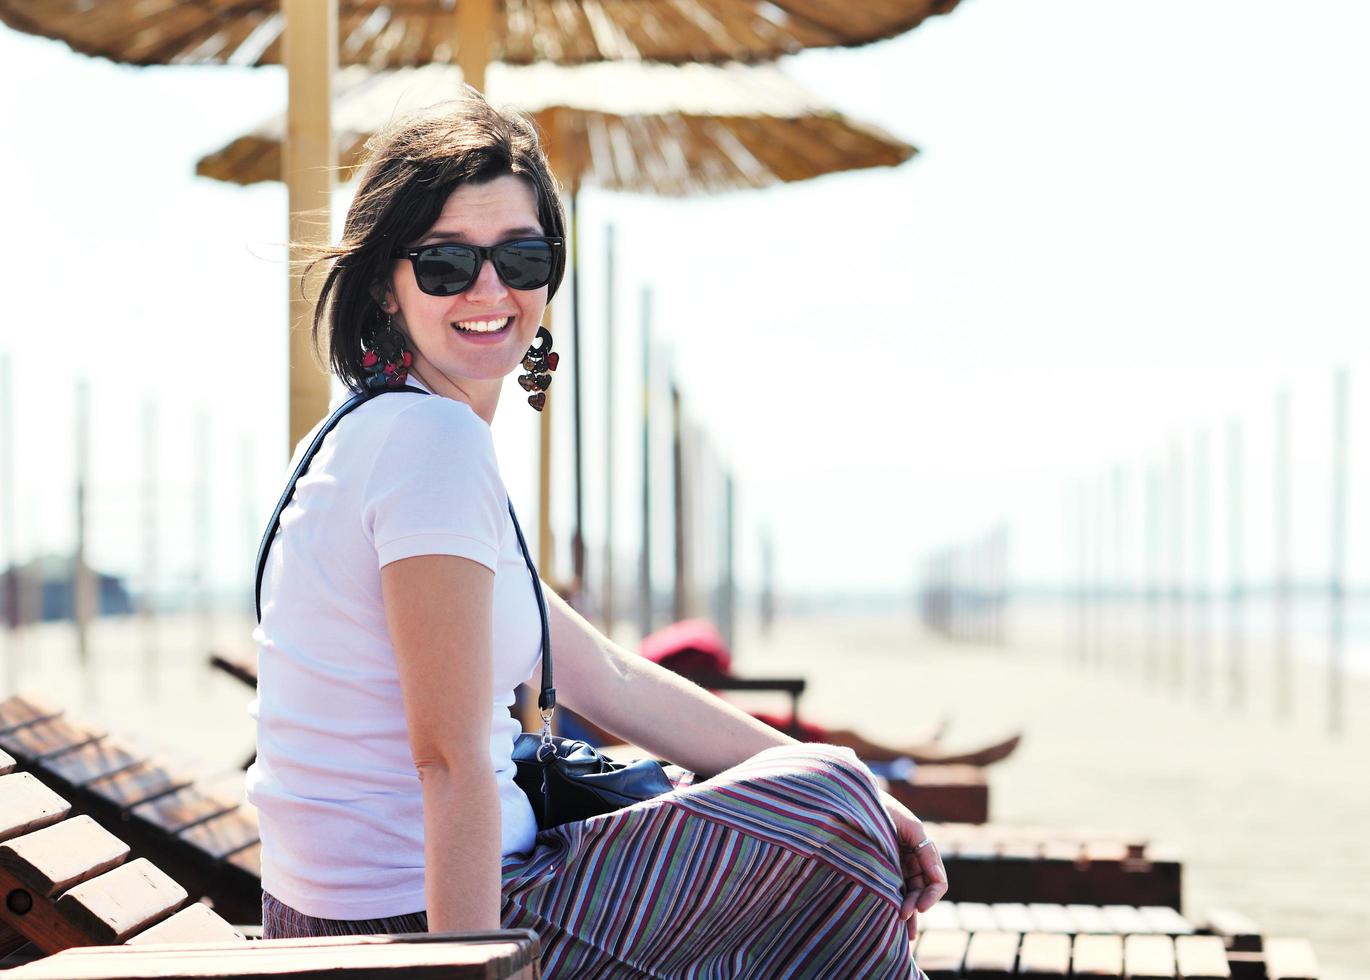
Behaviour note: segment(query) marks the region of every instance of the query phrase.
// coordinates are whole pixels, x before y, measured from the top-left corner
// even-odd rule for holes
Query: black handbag
[[[611,761],[586,742],[551,735],[551,725],[556,705],[550,645],[550,625],[540,579],[510,501],[508,508],[531,579],[540,617],[542,665],[538,704],[543,723],[541,733],[521,733],[514,743],[515,782],[528,798],[541,830],[606,813],[671,791],[673,786],[660,762],[644,760],[625,765]],[[290,477],[258,548],[255,588],[257,621],[261,620],[261,589],[269,547],[279,527],[281,515],[292,499],[296,485],[328,435],[343,417],[366,401],[387,390],[429,394],[421,388],[405,387],[358,393],[337,408],[319,430]]]

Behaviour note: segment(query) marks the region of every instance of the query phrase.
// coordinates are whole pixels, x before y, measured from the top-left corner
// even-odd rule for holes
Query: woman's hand
[[[897,800],[887,793],[882,793],[882,801],[894,824],[900,850],[900,863],[903,876],[905,893],[900,912],[901,917],[906,921],[909,936],[911,940],[917,936],[917,917],[919,912],[926,912],[948,892],[948,879],[935,843],[927,836],[922,821]]]

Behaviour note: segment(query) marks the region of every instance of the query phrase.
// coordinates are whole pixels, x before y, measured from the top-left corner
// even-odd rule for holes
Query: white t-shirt
[[[249,710],[257,720],[257,760],[247,773],[248,798],[260,811],[263,889],[308,916],[364,920],[425,909],[422,793],[410,750],[397,670],[381,598],[380,567],[402,558],[436,554],[466,557],[494,570],[492,645],[494,664],[490,756],[500,792],[503,854],[530,851],[537,826],[531,806],[513,781],[512,744],[521,727],[509,714],[516,686],[529,678],[539,663],[540,625],[532,583],[516,539],[488,425],[463,403],[430,394],[397,392],[382,394],[354,410],[327,436],[285,511],[266,564],[258,629],[259,693]],[[295,450],[298,461],[313,432]]]

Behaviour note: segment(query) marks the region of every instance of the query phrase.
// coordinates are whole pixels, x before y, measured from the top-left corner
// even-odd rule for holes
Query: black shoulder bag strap
[[[255,602],[257,621],[261,621],[261,589],[270,546],[279,528],[282,514],[293,498],[297,482],[304,475],[327,435],[334,429],[343,417],[371,398],[386,391],[404,391],[422,394],[430,394],[422,389],[407,385],[402,387],[355,394],[336,409],[320,428],[294,470],[275,509],[259,546],[256,565]],[[550,624],[540,579],[511,503],[508,501],[508,509],[515,528],[518,542],[531,578],[540,618],[542,663],[541,686],[538,703],[545,725],[549,724],[556,702],[550,647]]]

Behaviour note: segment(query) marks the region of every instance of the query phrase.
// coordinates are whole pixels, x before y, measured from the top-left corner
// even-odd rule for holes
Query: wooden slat
[[[1230,980],[1231,972],[1222,938],[1218,936],[1179,936],[1175,941],[1177,972],[1180,980]]]
[[[170,833],[175,834],[205,820],[236,809],[236,801],[227,800],[220,796],[206,793],[194,785],[133,806],[131,813]]]
[[[1109,924],[1113,932],[1123,935],[1151,933],[1155,931],[1147,920],[1135,906],[1111,904],[1102,906],[1101,910],[1105,919]]]
[[[1034,923],[1032,931],[1050,933],[1075,934],[1075,919],[1063,905],[1051,903],[1031,903],[1027,906]]]
[[[61,715],[62,710],[31,695],[16,695],[0,703],[0,733],[8,732],[18,727]]]
[[[192,780],[187,776],[155,762],[149,761],[113,776],[89,783],[85,788],[118,807],[127,809],[145,801],[190,784]]]
[[[39,761],[91,742],[103,736],[104,732],[95,728],[74,724],[64,718],[59,717],[15,728],[0,735],[0,746],[18,759],[29,761]]]
[[[1266,969],[1268,980],[1317,980],[1318,976],[1316,958],[1311,944],[1307,940],[1292,938],[1267,938],[1264,943]]]
[[[66,919],[78,927],[97,945],[121,944],[136,933],[167,917],[183,905],[188,897],[184,889],[148,861],[140,858],[74,887],[57,900],[56,906]]]
[[[997,931],[976,932],[971,936],[968,944],[963,967],[963,975],[969,980],[990,980],[1013,977],[1016,966],[1020,936],[1017,932]]]
[[[959,918],[956,911],[958,903],[943,901],[936,903],[928,912],[919,913],[918,922],[921,931],[955,930],[959,928]]]
[[[1018,974],[1020,980],[1057,980],[1070,976],[1072,945],[1070,937],[1062,934],[1033,932],[1024,935],[1020,944]]]
[[[143,945],[181,943],[207,943],[231,941],[246,941],[244,935],[206,905],[197,902],[190,905],[161,922],[129,939],[126,945]]]
[[[1123,969],[1123,938],[1115,935],[1077,935],[1074,940],[1072,952],[1072,969],[1076,977],[1121,977]]]
[[[1142,906],[1137,909],[1150,926],[1153,932],[1175,936],[1192,934],[1196,931],[1194,925],[1187,919],[1174,909],[1164,906]]]
[[[969,934],[962,930],[923,931],[918,940],[915,955],[918,966],[935,980],[943,976],[956,976],[960,974],[969,940]]]
[[[1176,973],[1176,961],[1173,940],[1167,935],[1127,935],[1124,940],[1124,975],[1132,980],[1174,980]]]
[[[228,860],[230,864],[243,870],[258,878],[261,876],[261,844],[257,842],[242,850],[236,852],[229,856]]]
[[[1034,931],[1036,922],[1025,904],[1017,903],[995,903],[990,906],[997,929],[1022,934]]]
[[[1101,908],[1097,906],[1081,904],[1071,904],[1064,907],[1074,922],[1073,932],[1080,934],[1084,933],[1107,934],[1112,933],[1113,929],[1103,913]]]
[[[142,755],[110,738],[105,738],[47,760],[43,767],[75,786],[84,786],[92,781],[129,769],[142,761]]]
[[[194,825],[179,835],[181,840],[191,844],[217,859],[221,859],[259,840],[257,821],[242,809],[236,809],[203,823]]]
[[[70,812],[71,805],[41,783],[31,773],[19,772],[0,776],[0,840],[6,840],[61,820]]]
[[[962,930],[973,933],[993,931],[998,928],[993,912],[988,904],[976,902],[958,902],[956,907],[959,926]]]
[[[1261,930],[1248,916],[1231,909],[1215,908],[1208,911],[1205,918],[1210,931],[1222,937],[1227,948],[1232,951],[1257,952],[1261,950]]]
[[[356,936],[303,940],[273,940],[250,943],[236,941],[169,946],[159,945],[72,949],[6,973],[7,980],[128,980],[152,977],[234,978],[238,980],[280,980],[298,975],[336,977],[341,980],[532,980],[537,976],[538,940],[528,929],[499,932],[396,936]]]
[[[89,817],[80,815],[0,844],[0,867],[4,867],[26,888],[48,899],[55,899],[58,893],[107,871],[123,862],[129,853],[129,848]]]

